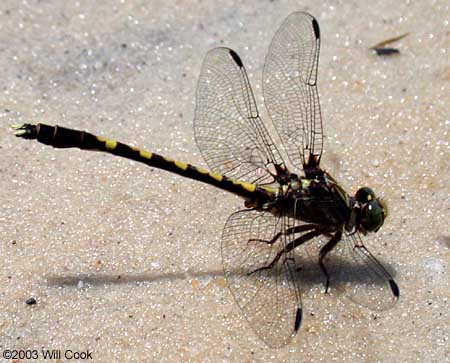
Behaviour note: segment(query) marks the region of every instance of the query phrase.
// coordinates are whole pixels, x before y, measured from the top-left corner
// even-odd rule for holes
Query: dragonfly
[[[320,31],[318,22],[311,14],[296,11],[286,18],[272,40],[263,69],[263,95],[266,108],[284,148],[284,158],[271,137],[261,118],[243,61],[233,49],[223,47],[212,49],[206,55],[197,86],[194,128],[195,139],[209,170],[175,160],[144,150],[82,131],[43,124],[21,124],[12,126],[17,137],[33,140],[57,148],[75,148],[105,152],[139,162],[208,184],[244,198],[244,208],[230,215],[222,232],[221,252],[224,275],[234,299],[254,332],[270,347],[277,348],[289,343],[301,327],[303,318],[302,297],[308,287],[300,277],[308,251],[303,245],[314,244],[320,247],[313,260],[323,277],[326,293],[335,282],[351,300],[376,311],[390,308],[400,297],[399,287],[387,270],[364,245],[363,238],[367,233],[379,231],[387,216],[386,203],[367,187],[359,188],[354,196],[349,195],[330,174],[320,167],[324,138],[317,82],[320,44]],[[291,172],[285,158],[297,173]]]

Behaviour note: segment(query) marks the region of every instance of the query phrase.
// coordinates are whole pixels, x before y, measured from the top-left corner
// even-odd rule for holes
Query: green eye
[[[362,215],[361,224],[364,229],[368,231],[372,231],[376,232],[382,225],[384,221],[385,214],[383,210],[382,205],[380,205],[379,201],[375,199],[367,203],[364,207],[362,211]]]

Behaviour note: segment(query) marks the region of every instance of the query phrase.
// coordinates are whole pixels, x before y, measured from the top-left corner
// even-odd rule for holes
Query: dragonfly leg
[[[248,242],[263,242],[270,245],[274,244],[282,235],[288,235],[302,232],[306,232],[317,228],[315,225],[311,224],[304,224],[306,225],[297,226],[286,229],[286,231],[282,232],[278,232],[271,240],[257,239],[249,239]]]
[[[322,247],[319,253],[319,265],[326,278],[325,289],[325,293],[329,292],[328,291],[329,286],[330,282],[330,277],[323,260],[331,250],[333,250],[337,244],[341,239],[342,235],[342,231],[340,228],[334,235],[327,243],[326,245]]]
[[[247,274],[249,275],[261,271],[273,268],[273,267],[283,255],[285,255],[299,246],[308,241],[322,234],[322,231],[314,227],[315,229],[301,236],[287,244],[283,249],[279,251],[272,261],[267,265],[259,268]],[[301,227],[306,227],[304,226],[298,226]],[[288,229],[285,233],[287,233]],[[291,228],[294,229],[295,227]],[[311,226],[313,225],[308,225]]]

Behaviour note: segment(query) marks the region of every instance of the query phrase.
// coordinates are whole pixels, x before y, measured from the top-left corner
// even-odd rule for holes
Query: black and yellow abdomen
[[[269,188],[262,188],[250,183],[231,179],[223,175],[211,172],[205,169],[181,162],[153,153],[115,141],[103,138],[84,131],[75,130],[57,126],[51,126],[43,124],[22,124],[11,126],[15,131],[15,135],[22,138],[36,140],[41,143],[57,148],[78,148],[84,150],[101,151],[143,163],[150,166],[168,171],[182,176],[209,184],[238,195],[250,201],[257,201],[268,202],[272,200],[276,197],[276,191]]]

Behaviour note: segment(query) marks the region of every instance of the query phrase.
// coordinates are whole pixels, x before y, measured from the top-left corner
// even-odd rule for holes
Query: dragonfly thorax
[[[338,230],[343,228],[347,223],[350,217],[352,204],[350,203],[352,199],[327,173],[317,168],[318,172],[314,173],[315,177],[307,176],[300,177],[294,174],[290,174],[287,182],[279,186],[277,197],[272,206],[271,213],[277,213],[282,212],[304,222],[315,224],[323,227],[328,230]]]

